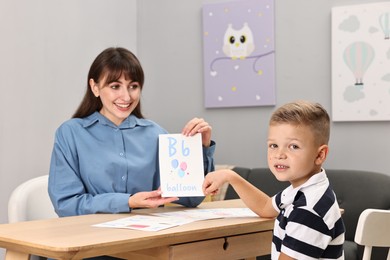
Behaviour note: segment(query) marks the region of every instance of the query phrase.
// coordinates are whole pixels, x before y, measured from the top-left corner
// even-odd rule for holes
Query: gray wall
[[[11,192],[17,185],[30,178],[48,173],[50,156],[53,143],[54,131],[62,122],[70,117],[79,103],[86,87],[88,69],[96,55],[105,48],[114,45],[124,46],[136,51],[137,22],[136,17],[136,1],[122,0],[63,0],[43,0],[39,1],[21,0],[0,0],[0,31],[1,35],[0,50],[0,193],[0,223],[7,223],[7,203]]]
[[[88,69],[96,55],[105,48],[111,46],[124,46],[136,52],[137,22],[136,0],[42,0],[38,1],[22,0],[0,0],[0,31],[1,35],[0,50],[0,193],[0,223],[7,223],[7,203],[12,190],[21,183],[33,177],[48,174],[50,157],[55,129],[74,112],[81,99],[86,87]],[[3,250],[0,249],[0,259],[3,259]]]
[[[205,109],[203,105],[202,62],[202,26],[201,13],[202,3],[220,2],[222,1],[193,0],[189,1],[175,0],[163,1],[143,0],[138,3],[138,53],[146,72],[146,84],[143,93],[143,105],[147,115],[171,131],[176,132],[180,131],[185,122],[194,116],[204,117],[213,127],[213,137],[217,141],[216,162],[222,164],[229,164],[254,167],[266,167],[266,142],[268,118],[275,107],[265,107]],[[368,0],[319,0],[315,1],[305,0],[275,0],[276,16],[276,68],[277,106],[296,99],[309,99],[323,104],[327,110],[331,113],[331,7],[344,5],[373,2]],[[390,122],[338,122],[332,124],[330,152],[325,168],[337,168],[371,170],[390,174],[386,163],[390,156]]]

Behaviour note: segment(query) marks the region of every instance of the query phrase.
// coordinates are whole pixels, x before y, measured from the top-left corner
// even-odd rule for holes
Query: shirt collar
[[[289,187],[288,187],[282,192],[281,201],[282,208],[284,208],[288,205],[292,204],[298,191],[302,190],[310,186],[315,185],[322,182],[327,181],[326,171],[322,168],[320,172],[315,174],[309,178],[306,182],[299,186],[295,188],[293,188],[291,184]]]
[[[98,122],[104,125],[110,126],[110,127],[122,129],[133,128],[137,126],[147,126],[152,124],[149,120],[143,119],[138,118],[132,114],[128,117],[118,126],[117,126],[100,113],[96,111],[92,114],[84,118],[83,119],[83,127],[86,128]]]

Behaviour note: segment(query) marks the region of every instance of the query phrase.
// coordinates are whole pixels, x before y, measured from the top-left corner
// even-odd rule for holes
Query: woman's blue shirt
[[[159,174],[158,149],[158,140],[159,134],[166,134],[167,131],[152,121],[145,119],[141,119],[131,115],[118,126],[114,124],[98,112],[96,112],[87,117],[70,119],[61,125],[56,132],[50,167],[49,182],[49,194],[58,216],[67,216],[100,213],[118,213],[131,211],[128,204],[129,196],[138,192],[155,190],[160,187]],[[203,148],[204,168],[206,173],[214,170],[213,156],[215,148],[215,142],[208,148]],[[202,201],[203,197],[180,198],[177,203],[190,207],[195,207]]]

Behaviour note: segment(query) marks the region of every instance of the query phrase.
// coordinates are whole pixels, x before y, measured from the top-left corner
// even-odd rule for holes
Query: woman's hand
[[[211,133],[212,127],[202,118],[194,118],[188,122],[185,126],[182,131],[182,134],[186,136],[192,136],[196,134],[197,133],[201,133],[202,137],[202,145],[205,147],[209,147],[211,142]]]
[[[139,192],[130,196],[129,201],[128,199],[129,207],[132,208],[155,208],[161,205],[163,205],[177,200],[180,198],[174,197],[169,197],[165,198],[161,197],[162,192],[160,191],[162,190],[154,190],[156,191],[144,192]]]

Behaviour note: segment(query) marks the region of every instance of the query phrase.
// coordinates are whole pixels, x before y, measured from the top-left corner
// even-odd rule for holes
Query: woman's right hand
[[[165,197],[167,198],[161,197],[162,192],[160,191],[162,190],[153,190],[155,191],[145,192],[139,192],[129,197],[129,201],[128,201],[130,209],[131,208],[155,208],[162,205],[178,200],[180,198],[174,197]]]

